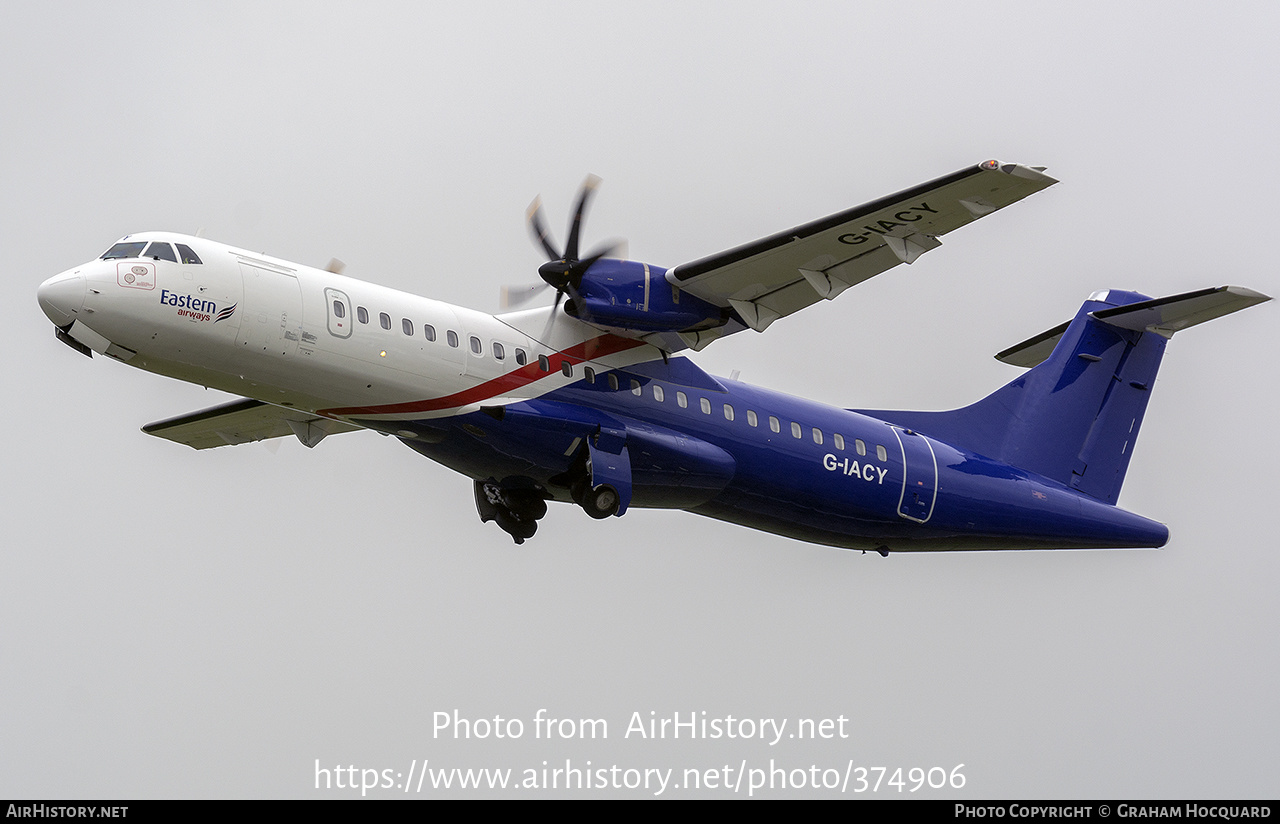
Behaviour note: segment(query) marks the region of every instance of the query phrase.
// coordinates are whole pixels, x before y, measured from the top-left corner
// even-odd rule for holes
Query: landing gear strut
[[[505,488],[493,480],[485,481],[476,480],[474,484],[476,507],[482,522],[496,521],[499,527],[511,536],[518,546],[537,532],[537,520],[546,515],[547,507],[543,493],[535,489]]]

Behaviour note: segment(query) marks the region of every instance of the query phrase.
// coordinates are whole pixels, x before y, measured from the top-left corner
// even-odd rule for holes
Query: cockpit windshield
[[[165,260],[177,263],[180,258],[175,256],[174,246],[167,242],[161,241],[153,241],[148,245],[147,241],[126,241],[117,243],[101,256],[102,260],[143,257],[158,260]],[[178,243],[176,247],[183,264],[202,264],[201,258],[187,245]]]
[[[176,263],[177,259],[170,244],[166,242],[161,242],[157,241],[150,244],[143,256],[157,260],[165,260]]]
[[[135,257],[140,257],[142,249],[147,245],[145,241],[137,242],[123,242],[115,244],[106,252],[99,259],[106,260]]]

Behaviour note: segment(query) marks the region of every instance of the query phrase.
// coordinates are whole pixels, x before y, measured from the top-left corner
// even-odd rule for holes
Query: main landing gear
[[[518,546],[537,532],[537,520],[546,515],[547,507],[543,493],[535,489],[505,488],[492,480],[474,482],[474,490],[477,509],[482,522],[496,521],[499,527],[509,534]]]
[[[579,504],[588,515],[594,519],[604,519],[617,514],[621,505],[621,497],[616,489],[612,486],[604,483],[591,486],[589,478],[583,478],[571,486],[570,492],[575,501]]]
[[[562,490],[567,488],[570,497],[593,519],[603,519],[624,514],[629,506],[632,492],[630,459],[623,436],[613,432],[610,438],[603,438],[598,434],[582,446],[566,471],[549,479],[548,484]],[[523,486],[506,486],[492,479],[474,482],[476,506],[482,522],[494,521],[520,545],[535,534],[538,520],[547,513],[547,499],[553,497],[528,479]],[[618,450],[612,453],[596,445],[603,440],[604,445]]]

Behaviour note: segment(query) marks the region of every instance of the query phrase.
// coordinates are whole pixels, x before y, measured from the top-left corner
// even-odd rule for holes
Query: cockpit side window
[[[201,260],[195,252],[188,246],[177,242],[176,246],[180,259],[183,264],[202,264]]]
[[[140,242],[123,242],[115,244],[106,252],[102,255],[100,259],[107,260],[124,258],[139,257],[146,244],[145,240]]]
[[[172,247],[169,243],[156,241],[151,243],[144,255],[146,257],[161,260],[165,260],[177,263],[177,260]]]

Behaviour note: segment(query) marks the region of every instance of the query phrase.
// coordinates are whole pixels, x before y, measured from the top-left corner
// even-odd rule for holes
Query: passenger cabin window
[[[749,426],[753,427],[757,427],[758,423],[758,418],[757,413],[753,410],[747,410],[747,421]]]
[[[505,359],[505,349],[501,343],[495,341],[492,346],[494,359],[500,361]]]
[[[584,380],[589,384],[594,384],[596,375],[594,369],[591,367],[584,367]]]
[[[424,332],[424,337],[429,341],[434,342],[436,339],[436,332],[433,325],[428,324],[424,324],[423,328]]]
[[[335,299],[333,302],[333,310],[335,317],[341,319],[345,317],[346,309],[341,301]]]
[[[457,333],[452,330],[448,330],[446,334],[447,341],[449,346],[457,349],[459,345],[459,339]]]
[[[682,391],[677,391],[676,395],[677,399],[677,403],[680,408],[687,408],[688,402],[686,394]]]
[[[833,434],[833,439],[835,447],[839,450],[843,451],[845,448],[845,443],[842,435],[838,433]]]
[[[414,336],[414,324],[408,319],[402,319],[402,331],[407,336]]]
[[[380,324],[383,329],[388,330],[392,329],[391,317],[386,313],[380,313]]]
[[[550,363],[548,358],[544,355],[539,355],[538,360],[541,371],[546,372],[550,372]]]
[[[146,244],[145,240],[140,242],[123,242],[115,244],[106,252],[99,259],[108,260],[126,258],[139,257]]]
[[[177,259],[170,244],[166,242],[160,242],[152,242],[143,256],[159,260],[165,260],[176,263]]]
[[[815,444],[823,445],[823,435],[820,429],[816,428],[812,428],[812,436]]]
[[[363,324],[367,324],[369,320],[369,315],[367,309],[362,306],[358,306],[356,312],[357,320]]]
[[[482,345],[480,339],[476,336],[470,336],[469,341],[471,352],[478,356],[482,354]]]
[[[866,446],[864,441],[860,439],[855,439],[855,450],[859,456],[866,456]]]
[[[609,389],[615,391],[619,389],[619,385],[617,375],[614,373],[609,373],[607,377]]]
[[[791,426],[791,433],[795,439],[802,439],[802,428],[800,424],[792,421]]]
[[[660,402],[664,402],[664,391],[662,387],[654,383],[653,388],[653,396],[656,401]]]
[[[518,348],[515,351],[515,359],[518,365],[526,365],[527,361],[527,355],[524,349]]]
[[[775,433],[780,433],[780,423],[779,419],[775,416],[769,416],[769,422],[771,431]]]
[[[572,377],[572,364],[567,360],[561,360],[561,368],[562,374],[568,377]]]
[[[705,414],[711,414],[711,404],[709,400],[705,398],[700,398],[700,407],[701,411]]]
[[[723,412],[726,420],[730,421],[734,421],[734,408],[729,404],[727,403],[723,405]]]
[[[641,385],[639,381],[632,378],[630,382],[632,394],[638,397],[641,397],[643,393]]]
[[[179,243],[175,244],[181,260],[182,264],[203,264],[198,255],[188,246],[184,244]]]
[[[883,461],[881,462],[887,461],[887,451],[885,447],[881,445],[876,445],[876,452],[878,460]]]

